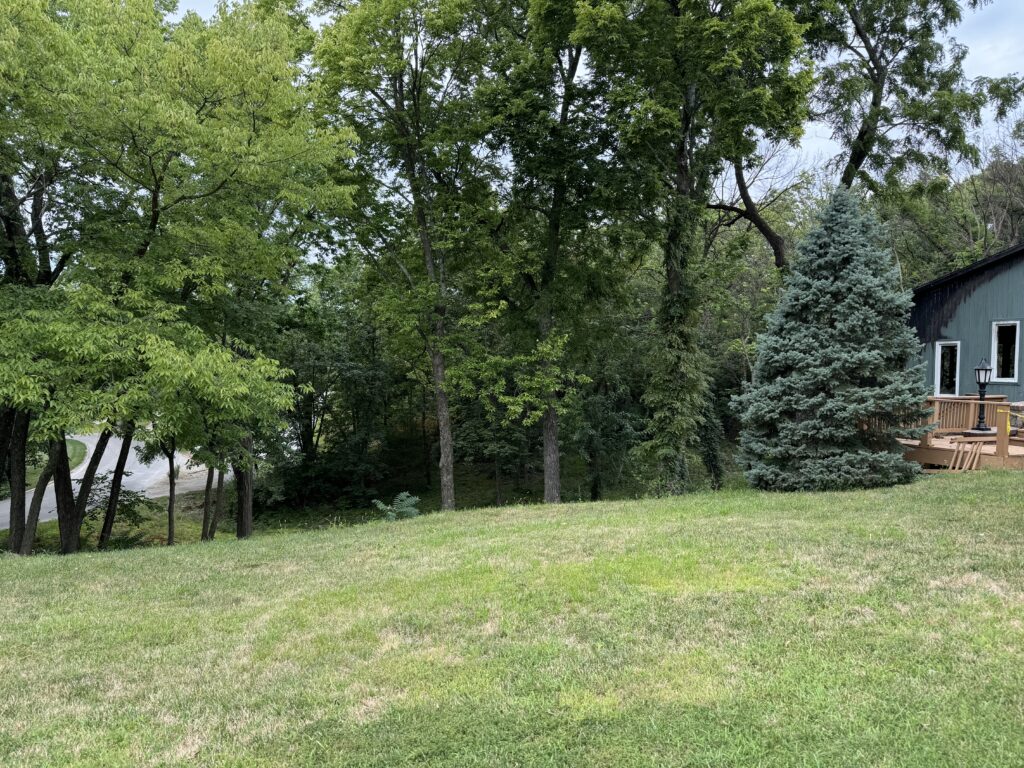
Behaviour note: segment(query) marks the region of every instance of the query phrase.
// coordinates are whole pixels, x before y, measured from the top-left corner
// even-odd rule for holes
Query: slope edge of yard
[[[182,546],[64,557],[0,558],[0,765],[461,766],[1021,765],[1024,758],[1024,477],[1005,471],[926,478],[908,487],[851,493],[774,495],[738,491],[656,500],[457,511],[404,521]]]

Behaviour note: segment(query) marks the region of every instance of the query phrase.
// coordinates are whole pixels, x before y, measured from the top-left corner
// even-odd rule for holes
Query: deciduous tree
[[[769,0],[734,0],[710,4],[696,0],[589,0],[581,6],[578,39],[586,41],[593,56],[595,71],[610,82],[612,109],[609,116],[619,133],[621,160],[645,178],[649,204],[657,213],[656,232],[662,249],[665,287],[659,314],[664,336],[663,364],[653,373],[648,399],[654,415],[649,444],[651,458],[661,465],[664,490],[679,491],[685,484],[685,447],[695,439],[705,391],[705,366],[694,337],[697,294],[690,269],[700,243],[701,226],[715,176],[726,165],[744,162],[756,152],[758,140],[788,140],[800,135],[812,76],[802,57],[801,31],[792,14]]]
[[[354,3],[325,4],[336,10],[317,50],[317,61],[325,72],[324,83],[336,105],[335,120],[350,121],[359,134],[359,157],[364,179],[371,180],[375,201],[384,215],[398,217],[402,227],[396,232],[377,226],[385,241],[374,261],[392,274],[383,285],[393,297],[380,296],[381,308],[392,315],[396,324],[408,325],[408,318],[424,341],[430,365],[439,442],[442,507],[449,510],[455,506],[454,465],[454,434],[450,405],[449,367],[454,316],[458,313],[461,275],[485,255],[492,242],[486,237],[493,225],[494,198],[491,183],[498,171],[484,144],[489,127],[478,99],[478,90],[489,77],[488,63],[493,54],[490,3],[467,3],[462,0],[362,0]]]

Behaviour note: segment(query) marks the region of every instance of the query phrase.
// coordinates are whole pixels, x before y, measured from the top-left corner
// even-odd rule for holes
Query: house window
[[[992,351],[993,381],[1015,383],[1017,380],[1018,356],[1020,329],[1020,321],[998,322],[992,324]]]
[[[936,342],[935,394],[939,396],[959,396],[959,375],[960,341],[955,341]]]

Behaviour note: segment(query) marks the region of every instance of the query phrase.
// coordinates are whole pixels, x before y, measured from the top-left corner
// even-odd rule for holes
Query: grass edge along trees
[[[536,477],[549,504],[580,494],[585,474],[590,495],[675,493],[724,483],[738,429],[726,403],[748,377],[764,310],[775,304],[778,268],[826,198],[805,174],[780,189],[753,177],[774,150],[796,144],[808,120],[826,115],[842,150],[830,181],[872,190],[872,206],[891,211],[915,193],[906,184],[913,175],[943,172],[976,155],[970,131],[988,103],[1003,117],[1020,92],[1014,77],[965,80],[963,48],[942,46],[970,3],[935,0],[729,0],[711,5],[693,0],[487,0],[327,0],[225,4],[208,20],[147,0],[30,0],[0,5],[0,90],[10,106],[0,117],[0,466],[21,483],[27,454],[52,457],[69,552],[94,480],[91,468],[73,499],[61,441],[76,430],[99,426],[103,451],[111,435],[134,435],[175,472],[176,447],[212,468],[206,493],[212,523],[214,481],[231,474],[240,488],[237,534],[249,535],[255,506],[332,504],[365,510],[372,500],[439,482],[442,509],[456,506],[456,468],[491,474],[496,503],[530,494]],[[13,515],[17,531],[33,506],[18,498]],[[174,496],[167,508],[167,542],[174,542]],[[115,475],[107,510],[114,516],[121,484]],[[938,262],[911,255],[925,273]]]
[[[82,555],[71,560],[0,558],[0,622],[17,670],[0,678],[6,717],[0,764],[136,766],[142,754],[171,765],[450,766],[489,764],[611,765],[634,768],[687,764],[727,766],[895,764],[923,768],[944,765],[1019,766],[1024,749],[1024,641],[1019,472],[980,472],[929,478],[915,486],[842,493],[765,494],[747,489],[670,498],[467,510],[404,521],[259,537],[248,542]]]

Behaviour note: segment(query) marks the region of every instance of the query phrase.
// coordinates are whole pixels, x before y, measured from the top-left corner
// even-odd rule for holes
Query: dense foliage
[[[852,192],[837,191],[819,224],[799,246],[798,257],[760,343],[751,386],[739,399],[743,424],[741,440],[749,481],[756,487],[773,490],[833,490],[890,485],[911,480],[918,466],[905,460],[897,437],[908,435],[907,426],[920,422],[925,414],[922,405],[927,395],[922,367],[915,364],[919,342],[909,324],[911,294],[901,288],[893,255],[884,246],[880,225]]]
[[[870,190],[869,206],[889,222],[902,277],[876,258],[872,278],[904,286],[1017,241],[1024,232],[1024,178],[1011,114],[1021,87],[1011,76],[966,80],[963,50],[948,37],[970,5],[945,0],[726,0],[712,4],[690,0],[317,0],[252,0],[221,6],[210,19],[176,11],[172,0],[0,0],[0,466],[12,489],[25,488],[32,464],[54,482],[64,552],[76,551],[84,525],[104,505],[98,541],[106,545],[120,508],[125,447],[112,478],[97,477],[93,464],[73,483],[63,438],[88,429],[100,432],[98,454],[120,437],[168,469],[167,542],[174,542],[175,476],[184,455],[207,468],[203,538],[213,537],[233,484],[237,533],[248,536],[256,513],[269,507],[368,509],[373,501],[415,491],[425,507],[677,492],[726,483],[740,424],[730,401],[754,375],[755,339],[776,303],[791,251],[839,184]],[[824,173],[782,171],[812,118],[830,124],[841,151]],[[10,548],[31,552],[38,506],[14,493]],[[1001,120],[999,139],[981,142],[972,134],[988,105]],[[792,279],[812,273],[809,255]]]

